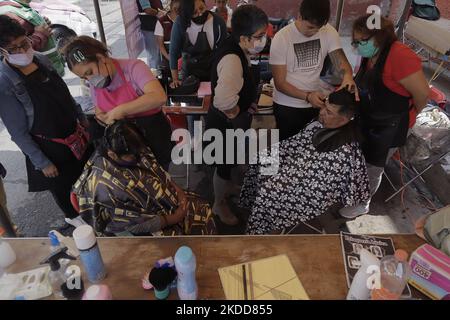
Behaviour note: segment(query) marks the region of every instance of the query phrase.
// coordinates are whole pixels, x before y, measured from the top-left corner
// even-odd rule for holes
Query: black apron
[[[248,60],[245,54],[239,45],[230,37],[214,56],[214,61],[212,65],[211,88],[212,86],[212,106],[209,108],[206,120],[206,129],[216,129],[220,130],[224,138],[224,147],[223,151],[224,161],[225,162],[227,153],[225,148],[227,144],[226,137],[226,129],[242,129],[245,131],[251,127],[253,116],[248,111],[252,104],[256,103],[257,95],[257,87],[255,82],[252,68],[248,64]],[[244,84],[239,94],[239,99],[238,104],[240,108],[240,112],[236,118],[230,119],[221,111],[214,106],[215,87],[217,86],[218,79],[217,66],[224,56],[229,54],[236,54],[240,58],[243,71]],[[236,158],[237,147],[235,149],[234,153]]]
[[[41,150],[57,168],[59,172],[59,176],[55,178],[49,178],[45,177],[41,170],[36,170],[29,157],[25,154],[29,189],[29,192],[36,192],[56,189],[62,186],[70,186],[74,184],[81,174],[85,163],[89,155],[87,151],[84,158],[81,162],[75,157],[69,147],[59,143],[53,142],[37,136],[42,136],[48,138],[65,138],[75,132],[77,121],[77,116],[74,102],[66,85],[62,79],[55,72],[48,69],[41,65],[35,60],[39,68],[29,75],[25,76],[19,72],[24,78],[25,86],[33,104],[34,112],[34,119],[30,134]]]
[[[183,49],[183,62],[182,67],[184,79],[191,75],[195,76],[201,81],[210,81],[211,77],[212,51],[209,43],[207,38],[207,34],[204,30],[204,24],[201,31],[198,34],[195,45],[193,45],[189,39],[188,33],[186,31],[185,37],[185,41]]]
[[[154,32],[158,19],[156,16],[147,15],[141,5],[139,0],[136,0],[136,2],[139,14],[138,16],[140,21],[141,29],[141,30],[145,31]],[[162,11],[163,7],[162,4],[160,0],[150,0],[150,5],[152,9],[161,9]]]
[[[366,162],[378,167],[384,167],[387,161],[388,152],[390,148],[399,147],[405,144],[409,125],[409,105],[410,98],[397,94],[385,86],[382,79],[382,75],[387,58],[390,51],[390,47],[381,53],[377,62],[371,70],[368,70],[368,59],[364,59],[361,67],[355,79],[360,91],[361,104],[360,125],[363,135],[363,140],[362,147]]]

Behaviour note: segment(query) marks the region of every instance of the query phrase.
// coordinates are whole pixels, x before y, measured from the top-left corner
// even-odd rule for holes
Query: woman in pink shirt
[[[68,43],[64,49],[64,56],[71,71],[81,78],[89,82],[91,90],[91,95],[95,108],[95,119],[101,124],[106,126],[125,118],[132,119],[143,131],[148,144],[154,153],[159,163],[167,170],[171,160],[171,152],[173,145],[170,125],[165,115],[162,111],[162,107],[165,103],[167,98],[163,88],[160,83],[154,76],[149,68],[143,61],[135,59],[116,59],[109,56],[108,50],[104,44],[92,38],[85,36],[79,36]]]

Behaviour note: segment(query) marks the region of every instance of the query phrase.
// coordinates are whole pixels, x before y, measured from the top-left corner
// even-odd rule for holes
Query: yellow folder
[[[272,257],[218,269],[221,281],[227,300],[309,300],[309,298],[290,261],[286,255],[280,255]]]

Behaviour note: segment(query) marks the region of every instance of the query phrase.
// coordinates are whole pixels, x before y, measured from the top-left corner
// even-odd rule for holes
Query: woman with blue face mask
[[[353,27],[353,40],[352,44],[362,59],[361,66],[356,76],[356,82],[359,88],[361,101],[361,126],[365,139],[362,147],[367,164],[372,195],[376,192],[381,182],[384,167],[389,158],[397,148],[405,144],[409,127],[413,125],[416,116],[426,105],[429,92],[429,87],[423,72],[421,60],[411,49],[397,40],[392,22],[384,17],[379,17],[381,21],[381,28],[377,28],[373,23],[371,15],[367,15],[355,20]],[[354,208],[349,208],[340,211],[343,216],[350,218],[369,212],[369,202]]]
[[[73,184],[81,174],[84,164],[89,156],[88,145],[88,135],[85,128],[88,124],[79,105],[75,103],[64,81],[53,68],[49,60],[43,56],[35,56],[31,41],[26,35],[26,31],[21,27],[19,23],[8,16],[1,15],[0,20],[0,54],[4,57],[0,65],[0,116],[13,140],[25,155],[29,192],[50,191],[58,205],[65,214],[66,222],[76,227],[84,223],[70,203],[70,192]]]
[[[257,54],[264,49],[267,37],[266,33],[268,22],[268,18],[264,11],[253,5],[245,5],[240,7],[234,12],[231,20],[232,26],[231,37],[226,40],[222,47],[218,50],[213,59],[211,83],[213,89],[212,106],[208,112],[206,123],[206,129],[218,129],[224,137],[223,163],[225,163],[227,151],[225,146],[234,145],[234,141],[226,143],[226,129],[241,129],[245,131],[250,128],[252,120],[252,109],[256,106],[257,88],[250,65],[250,55]],[[226,197],[236,190],[231,181],[231,170],[236,164],[236,158],[234,164],[216,164],[216,169],[213,180],[215,197],[213,211],[225,224],[234,225],[238,223],[238,218],[229,210]]]

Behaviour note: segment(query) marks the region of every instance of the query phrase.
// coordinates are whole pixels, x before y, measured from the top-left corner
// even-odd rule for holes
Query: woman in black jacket
[[[213,52],[222,45],[227,36],[227,30],[226,25],[221,17],[207,10],[204,0],[182,0],[180,7],[179,15],[174,24],[172,30],[170,44],[170,65],[172,76],[172,86],[177,87],[181,83],[178,72],[178,60],[182,55],[183,59],[182,69],[184,78],[193,75],[203,81],[210,81],[210,74]]]

